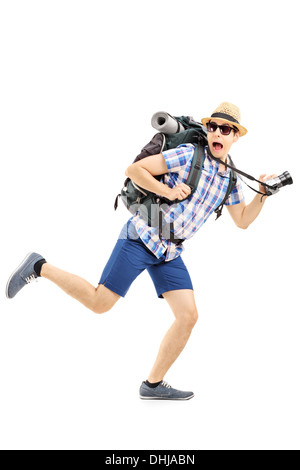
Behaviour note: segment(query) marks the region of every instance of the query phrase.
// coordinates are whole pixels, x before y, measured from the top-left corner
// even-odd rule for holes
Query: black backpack
[[[181,144],[190,143],[195,146],[195,150],[189,175],[186,183],[191,189],[191,193],[188,197],[192,195],[197,188],[201,175],[205,155],[204,148],[208,145],[207,138],[207,131],[204,125],[194,121],[191,117],[181,116],[183,117],[176,117],[177,122],[183,126],[184,131],[173,134],[165,134],[160,132],[154,135],[151,141],[144,147],[139,155],[135,158],[134,163],[151,155],[159,154],[167,150],[175,148]],[[138,186],[129,177],[124,181],[124,186],[119,195],[117,195],[114,208],[117,209],[119,196],[129,211],[134,214],[138,211],[150,227],[159,227],[159,236],[168,239],[177,244],[181,244],[183,240],[175,238],[174,229],[174,225],[172,222],[169,227],[163,226],[163,214],[161,210],[161,205],[165,204],[169,205],[178,203],[180,201],[170,201]],[[222,214],[222,210],[225,203],[235,186],[237,181],[237,176],[232,168],[230,171],[230,180],[226,194],[222,202],[215,211],[217,215],[216,221]],[[161,180],[162,176],[155,176],[156,180]],[[233,163],[230,158],[231,166]]]

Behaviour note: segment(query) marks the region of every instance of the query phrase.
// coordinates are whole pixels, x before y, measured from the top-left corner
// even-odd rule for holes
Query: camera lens
[[[280,180],[280,187],[293,184],[293,181],[291,176],[289,172],[287,171],[278,177]]]

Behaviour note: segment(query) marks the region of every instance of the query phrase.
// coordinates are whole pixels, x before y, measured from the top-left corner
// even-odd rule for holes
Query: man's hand
[[[264,174],[259,177],[259,181],[266,182],[266,184],[268,180],[278,177],[276,176],[278,175],[266,176],[266,174]],[[261,185],[259,185],[259,191],[263,193],[264,194],[266,194],[267,190],[266,190],[265,186]]]
[[[183,183],[181,183],[174,187],[175,188],[170,188],[168,187],[166,191],[164,196],[169,200],[171,201],[180,200],[180,201],[186,199],[191,193],[191,188],[187,185]]]
[[[242,203],[230,206],[226,206],[229,212],[237,226],[243,229],[248,228],[251,223],[256,219],[260,212],[267,198],[263,197],[258,193],[254,198],[251,203],[246,206],[245,201],[242,202]],[[277,175],[272,175],[267,177],[265,173],[259,177],[259,181],[264,182],[277,177]],[[259,191],[265,195],[267,191],[264,185],[259,184]]]

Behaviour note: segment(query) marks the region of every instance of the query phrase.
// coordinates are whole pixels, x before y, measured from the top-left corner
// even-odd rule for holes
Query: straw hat
[[[229,124],[234,124],[234,126],[238,128],[241,136],[247,135],[247,129],[240,124],[241,116],[240,111],[238,107],[232,104],[227,102],[223,102],[213,113],[210,118],[204,118],[200,121],[206,126],[208,122],[215,118]]]

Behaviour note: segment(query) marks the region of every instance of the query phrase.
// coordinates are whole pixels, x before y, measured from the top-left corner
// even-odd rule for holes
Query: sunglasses
[[[218,125],[214,122],[211,122],[207,124],[207,128],[208,132],[217,132],[215,131],[219,128],[222,135],[228,136],[231,133],[232,129],[235,133],[238,129],[234,127],[232,127],[226,124],[222,125]]]

